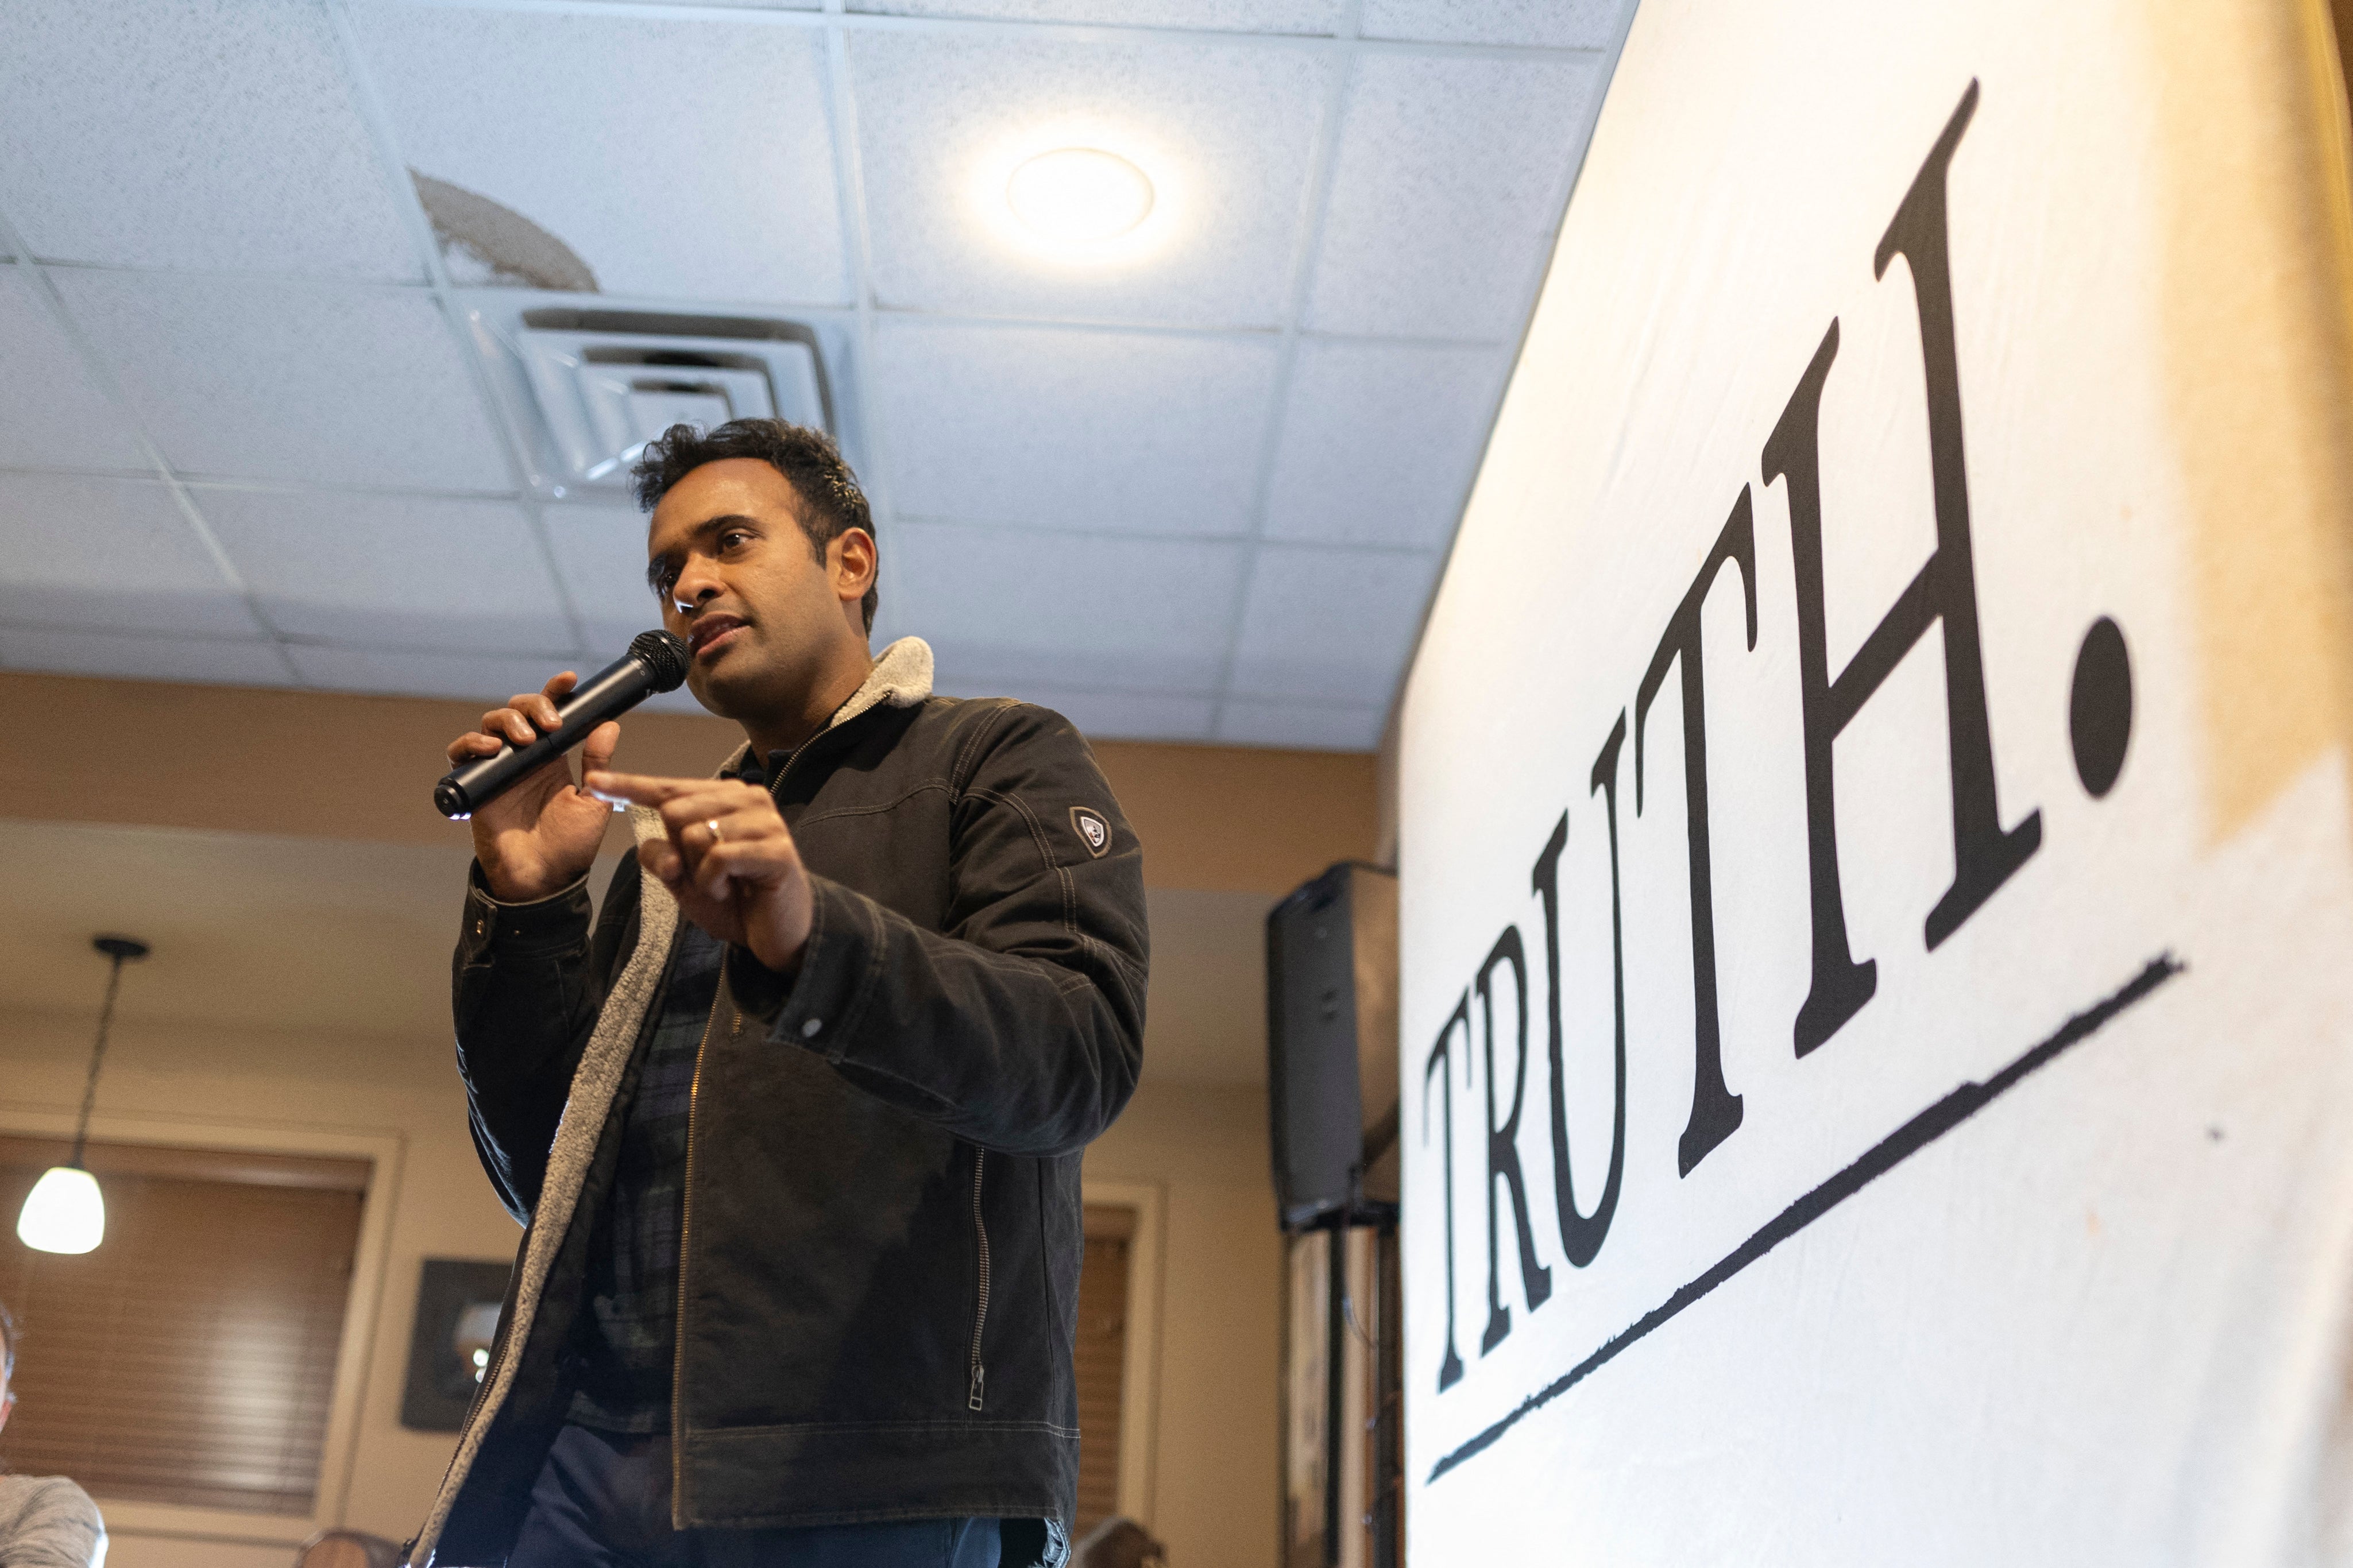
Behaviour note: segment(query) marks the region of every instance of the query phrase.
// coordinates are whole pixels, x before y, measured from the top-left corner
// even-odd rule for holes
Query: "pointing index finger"
[[[597,770],[587,773],[582,783],[588,794],[609,802],[624,802],[653,807],[693,791],[708,787],[712,781],[663,778]]]

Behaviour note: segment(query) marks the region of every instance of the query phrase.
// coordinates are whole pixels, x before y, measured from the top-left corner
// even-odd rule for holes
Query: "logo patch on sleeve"
[[[1070,811],[1071,822],[1092,858],[1101,858],[1109,848],[1112,838],[1112,829],[1105,818],[1092,809],[1082,806],[1072,806]]]

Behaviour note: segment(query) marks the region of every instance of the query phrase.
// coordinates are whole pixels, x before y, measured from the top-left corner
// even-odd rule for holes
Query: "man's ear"
[[[872,536],[867,530],[853,527],[845,531],[828,544],[828,571],[837,597],[846,603],[860,601],[875,582],[879,561],[878,548]]]

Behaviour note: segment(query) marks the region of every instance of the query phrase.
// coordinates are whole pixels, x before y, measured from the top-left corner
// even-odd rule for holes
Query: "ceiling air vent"
[[[496,338],[512,357],[540,419],[534,445],[556,494],[570,486],[620,489],[645,444],[676,423],[709,428],[735,418],[772,416],[835,432],[831,401],[817,334],[806,325],[784,321],[564,307],[524,309]]]

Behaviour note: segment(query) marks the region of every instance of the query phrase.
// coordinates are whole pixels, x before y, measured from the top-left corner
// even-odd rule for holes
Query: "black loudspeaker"
[[[1273,1177],[1282,1227],[1294,1233],[1320,1226],[1367,1221],[1392,1211],[1396,1199],[1398,933],[1397,880],[1392,873],[1345,861],[1294,891],[1275,906],[1267,918],[1270,1099]]]

